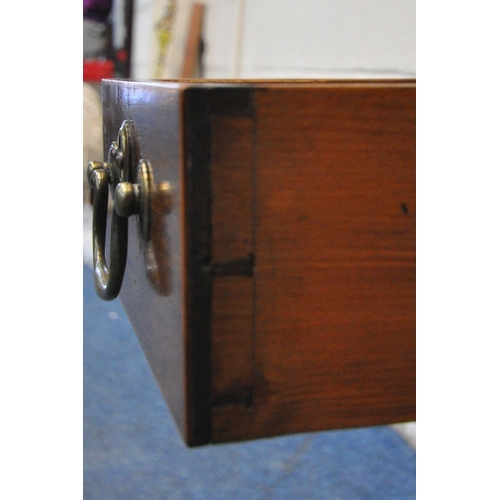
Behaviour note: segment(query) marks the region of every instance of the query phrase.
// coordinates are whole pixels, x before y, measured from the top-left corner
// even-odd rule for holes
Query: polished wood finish
[[[156,180],[173,180],[176,187],[176,211],[167,217],[166,233],[172,253],[173,294],[168,297],[156,298],[144,278],[138,255],[130,258],[121,298],[183,437],[191,445],[249,439],[291,433],[415,420],[415,81],[272,81],[234,82],[181,81],[159,83],[108,82],[105,86],[106,144],[113,139],[121,119],[133,118],[139,131],[142,154],[152,160]],[[141,242],[132,240],[132,256],[140,254]]]
[[[104,118],[104,147],[108,148],[111,143],[116,140],[118,130],[124,120],[132,120],[135,124],[140,150],[139,156],[151,160],[155,181],[169,180],[175,192],[172,212],[165,219],[164,238],[168,243],[168,260],[171,264],[169,282],[171,292],[169,296],[160,295],[147,278],[148,273],[144,251],[144,245],[140,234],[138,217],[134,216],[129,221],[128,259],[122,287],[119,297],[126,311],[157,382],[181,433],[188,441],[191,434],[187,393],[190,379],[186,357],[186,334],[188,330],[185,317],[186,302],[185,240],[183,193],[183,171],[178,167],[182,163],[180,97],[177,85],[163,85],[160,93],[155,86],[133,82],[120,82],[104,81],[102,87]]]
[[[324,88],[308,94],[296,89],[283,89],[257,94],[258,122],[256,164],[256,262],[255,347],[259,384],[254,403],[260,408],[253,431],[258,435],[318,429],[387,423],[415,419],[415,93],[413,88],[347,88],[333,90]]]

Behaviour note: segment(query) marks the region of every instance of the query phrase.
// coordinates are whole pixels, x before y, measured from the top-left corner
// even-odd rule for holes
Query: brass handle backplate
[[[155,183],[151,163],[145,159],[138,159],[138,151],[133,121],[124,121],[118,133],[117,141],[113,142],[109,150],[107,163],[91,161],[88,166],[87,175],[92,189],[93,207],[93,256],[94,282],[97,294],[104,300],[114,300],[120,291],[126,266],[128,239],[128,217],[138,214],[141,234],[146,251],[145,256],[148,276],[155,289],[163,295],[168,294],[168,286],[165,282],[167,274],[157,262],[167,262],[166,257],[155,255],[156,246],[152,244],[152,219],[155,215],[152,210],[153,203],[157,212],[161,216],[169,213],[172,207],[172,189],[168,182]],[[109,259],[108,263],[105,250],[109,192],[114,200],[111,221]],[[165,251],[164,246],[160,248]]]

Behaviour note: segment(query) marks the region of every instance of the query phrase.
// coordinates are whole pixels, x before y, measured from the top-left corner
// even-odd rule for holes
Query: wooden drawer
[[[108,149],[125,119],[133,122],[140,157],[150,160],[156,181],[169,181],[173,192],[172,211],[164,216],[153,207],[151,242],[144,242],[137,216],[130,217],[127,264],[120,296],[152,370],[187,445],[244,440],[300,432],[411,421],[415,419],[415,81],[285,81],[237,82],[211,81],[135,82],[103,81],[104,143]],[[153,275],[164,281],[166,286],[154,282]]]

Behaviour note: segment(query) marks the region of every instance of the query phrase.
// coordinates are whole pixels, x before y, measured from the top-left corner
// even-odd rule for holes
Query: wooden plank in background
[[[202,33],[205,5],[200,3],[194,3],[191,8],[191,14],[183,62],[180,77],[183,78],[191,78],[200,77],[201,67]]]

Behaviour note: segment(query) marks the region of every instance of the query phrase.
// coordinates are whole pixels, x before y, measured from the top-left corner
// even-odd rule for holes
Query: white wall
[[[153,73],[152,66],[152,55],[155,50],[154,22],[155,6],[158,2],[154,0],[135,0],[134,5],[134,12],[131,54],[131,79],[147,79],[152,78]]]
[[[260,78],[341,77],[384,76],[416,76],[415,0],[291,0],[207,0],[207,16],[205,30],[207,48],[205,57],[206,77]]]
[[[205,0],[206,8],[204,27],[204,39],[205,45],[204,62],[205,78],[238,78],[238,69],[241,62],[241,47],[245,25],[245,8],[243,0]]]
[[[205,51],[205,78],[227,78],[376,77],[416,76],[415,0],[205,0],[206,10],[204,29]],[[136,0],[135,9],[134,42],[132,58],[132,77],[138,79],[153,78],[156,58],[155,20],[161,13],[163,0]],[[184,42],[192,0],[176,0],[177,15],[173,41],[168,54],[168,68],[162,77],[173,78],[178,76],[184,49]]]

